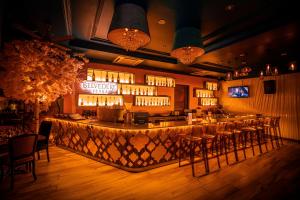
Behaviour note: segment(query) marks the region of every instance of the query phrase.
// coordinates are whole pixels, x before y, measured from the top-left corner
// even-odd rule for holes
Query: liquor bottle
[[[112,77],[111,82],[114,82],[114,75],[112,73]]]
[[[146,93],[145,95],[149,95],[149,90],[147,86]]]
[[[106,72],[106,82],[110,81],[109,80],[108,72]]]
[[[146,85],[149,85],[149,81],[148,76],[146,76],[146,80],[144,81],[146,81]]]
[[[99,101],[97,96],[96,103],[97,108],[99,105]]]
[[[130,86],[129,89],[129,96],[132,92],[132,90]]]
[[[136,95],[141,95],[140,88],[138,88],[138,94]]]
[[[80,105],[83,106],[84,104],[83,99],[82,97]]]
[[[92,79],[92,81],[95,81],[95,73],[93,68]]]
[[[107,97],[105,97],[105,106],[107,106],[108,102],[107,101]]]
[[[129,75],[129,83],[131,83],[131,75]]]
[[[132,78],[131,79],[131,84],[134,84],[134,78],[133,74],[131,74]]]
[[[121,82],[120,81],[120,77],[118,72],[117,77],[117,83]]]
[[[122,88],[122,84],[120,87],[120,94],[123,94]]]

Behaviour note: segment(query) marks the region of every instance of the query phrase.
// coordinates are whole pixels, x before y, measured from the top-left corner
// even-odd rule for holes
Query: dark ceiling
[[[16,38],[29,38],[35,35],[43,36],[48,33],[46,23],[51,25],[49,38],[54,40],[77,51],[84,52],[89,57],[96,61],[110,63],[120,54],[145,60],[136,67],[176,73],[191,74],[202,76],[212,76],[218,78],[223,77],[226,72],[234,70],[245,63],[256,70],[250,75],[254,76],[268,63],[279,67],[280,72],[286,73],[288,64],[293,61],[299,62],[300,43],[299,38],[299,25],[296,1],[287,0],[203,0],[198,15],[200,19],[193,19],[200,25],[206,53],[189,66],[178,63],[176,59],[169,56],[173,43],[173,38],[176,25],[176,17],[175,6],[180,1],[185,1],[187,14],[196,9],[188,7],[196,0],[150,0],[145,2],[148,9],[147,16],[151,40],[149,44],[135,52],[128,52],[110,43],[106,38],[114,10],[114,0],[51,0],[46,1],[28,0],[7,0],[2,2],[3,11],[1,15],[4,33],[1,42]],[[158,24],[159,19],[163,19],[167,22],[163,25]]]

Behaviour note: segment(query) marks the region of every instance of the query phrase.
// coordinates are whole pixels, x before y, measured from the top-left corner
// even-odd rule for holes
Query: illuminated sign
[[[84,90],[86,90],[93,94],[116,94],[117,92],[118,87],[117,83],[112,82],[108,82],[92,81],[83,81],[81,84],[81,88]]]

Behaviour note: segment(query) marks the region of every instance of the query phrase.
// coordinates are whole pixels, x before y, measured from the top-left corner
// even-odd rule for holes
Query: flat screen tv
[[[228,93],[229,97],[238,98],[245,98],[249,97],[249,87],[247,86],[236,86],[234,87],[228,87]]]

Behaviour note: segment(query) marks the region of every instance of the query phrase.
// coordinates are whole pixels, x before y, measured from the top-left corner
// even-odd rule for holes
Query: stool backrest
[[[9,154],[11,161],[16,160],[24,158],[31,156],[34,156],[36,146],[37,138],[37,134],[24,134],[22,135],[13,137],[9,139]]]
[[[45,136],[47,139],[48,141],[49,137],[51,131],[52,123],[51,121],[42,121],[39,129],[39,133],[37,134]]]

